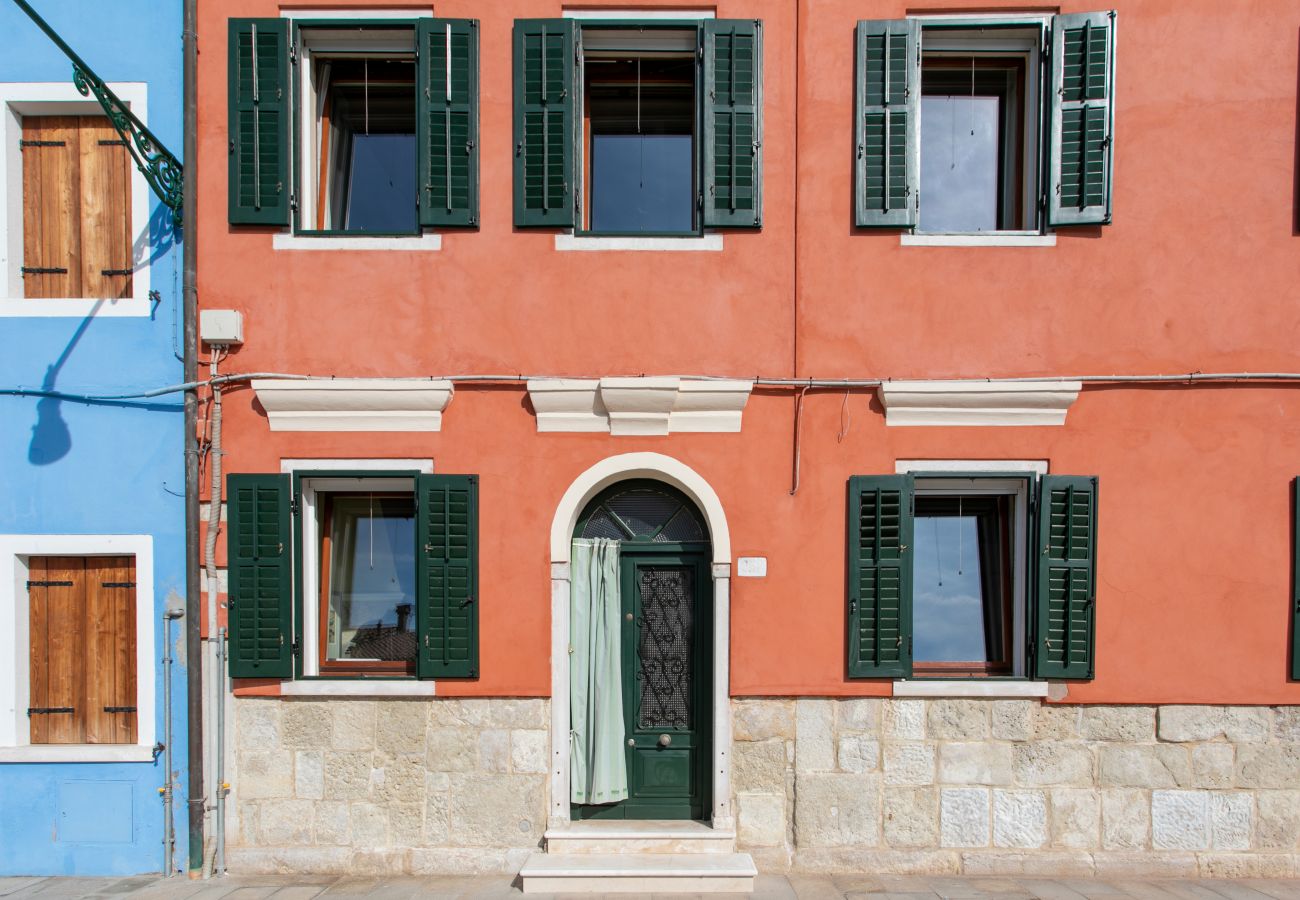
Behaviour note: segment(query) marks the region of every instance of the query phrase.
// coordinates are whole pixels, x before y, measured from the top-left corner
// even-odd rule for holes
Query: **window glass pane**
[[[918,515],[915,519],[914,588],[913,612],[914,630],[914,660],[938,662],[987,661],[982,568],[978,524],[976,516]]]
[[[368,232],[412,232],[417,228],[416,187],[416,146],[414,134],[386,134],[382,135],[356,135],[353,139],[346,230]]]
[[[326,660],[414,660],[416,650],[415,619],[415,521],[413,497],[337,495],[332,498],[326,541],[322,549],[322,560],[328,567],[328,595],[326,631]]]
[[[1000,114],[998,97],[976,96],[923,96],[921,100],[921,180],[923,199],[919,209],[920,227],[923,231],[972,232],[997,229],[1000,160],[998,135]]]

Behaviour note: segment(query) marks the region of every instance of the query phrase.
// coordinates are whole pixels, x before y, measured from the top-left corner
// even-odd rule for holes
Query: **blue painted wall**
[[[0,396],[0,534],[148,534],[154,536],[155,660],[162,659],[162,611],[184,598],[182,396],[176,393],[149,404],[97,404]],[[0,764],[0,874],[116,874],[158,872],[163,866],[163,768],[161,762],[122,764]],[[32,387],[87,394],[121,393],[180,382],[180,251],[169,230],[170,213],[151,196],[153,247],[151,287],[160,294],[151,318],[0,318],[0,388]],[[147,83],[149,128],[179,157],[182,150],[182,12],[180,0],[32,0],[32,5],[105,81]],[[68,82],[72,67],[58,49],[11,2],[0,2],[0,82]],[[177,663],[173,678],[177,849],[174,858],[183,865],[186,855],[185,802],[186,792],[184,622],[172,624]],[[155,665],[157,739],[164,737],[161,662]]]

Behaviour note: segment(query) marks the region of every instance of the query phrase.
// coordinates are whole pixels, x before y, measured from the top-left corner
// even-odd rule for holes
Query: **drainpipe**
[[[185,615],[182,609],[168,608],[163,614],[163,694],[164,724],[163,751],[165,780],[162,792],[164,802],[163,877],[171,877],[176,874],[175,849],[174,791],[175,787],[173,752],[174,735],[173,730],[172,673],[173,669],[172,621]]]
[[[213,819],[211,829],[215,839],[211,851],[211,866],[204,865],[205,871],[215,875],[224,867],[223,827],[224,795],[222,756],[224,752],[224,629],[218,628],[218,600],[219,588],[215,554],[220,526],[222,471],[222,386],[217,382],[219,360],[228,347],[220,344],[209,344],[211,402],[209,408],[210,438],[207,455],[211,478],[209,511],[204,552],[204,562],[207,584],[207,617],[209,638],[204,661],[209,673],[210,719],[214,724],[213,766],[216,776],[211,786]]]
[[[186,619],[187,733],[188,761],[188,869],[193,875],[202,869],[204,830],[203,690],[199,540],[199,470],[197,428],[197,386],[184,393],[184,418]],[[196,283],[197,67],[197,0],[183,0],[183,172],[183,281],[184,381],[189,385],[197,381],[197,290]],[[220,504],[220,495],[212,498],[213,503]]]

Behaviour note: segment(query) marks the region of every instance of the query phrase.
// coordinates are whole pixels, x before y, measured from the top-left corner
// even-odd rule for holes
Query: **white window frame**
[[[1028,624],[1028,567],[1030,547],[1029,520],[1030,493],[1041,476],[1048,473],[1047,461],[1038,460],[899,460],[895,463],[896,474],[914,474],[916,496],[1011,496],[1013,509],[1012,545],[1013,667],[1011,679],[1029,679],[1025,649]],[[899,690],[899,685],[916,683],[937,684],[937,688],[923,689],[921,693],[932,696],[937,689],[945,695],[964,693],[971,695],[1018,695],[1026,693],[1000,679],[986,677],[957,679],[923,678],[895,683],[896,691],[900,696],[912,692],[907,689]],[[949,473],[971,473],[971,478],[931,477]],[[1039,682],[1030,693],[1036,696],[1045,694],[1045,684]],[[1024,473],[1030,478],[999,477]]]
[[[23,264],[23,186],[21,141],[23,116],[104,115],[103,107],[92,97],[82,96],[71,82],[0,82],[0,188],[0,278],[0,317],[148,317],[153,311],[149,297],[152,245],[150,233],[150,210],[153,194],[143,174],[131,163],[130,197],[132,248],[132,296],[124,298],[25,298],[21,268]],[[110,82],[107,86],[125,103],[142,123],[148,125],[147,84],[139,82]]]
[[[153,538],[149,535],[0,535],[0,762],[116,762],[153,761],[156,736],[155,684],[157,672],[154,620],[163,613],[155,608]],[[30,655],[28,581],[30,558],[45,556],[133,556],[136,570],[136,674],[137,739],[134,744],[31,744],[27,710],[30,696]],[[172,635],[179,638],[183,624]]]

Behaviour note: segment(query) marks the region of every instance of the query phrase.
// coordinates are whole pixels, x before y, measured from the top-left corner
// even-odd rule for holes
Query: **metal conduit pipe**
[[[211,476],[207,528],[204,546],[204,563],[207,587],[207,628],[208,640],[205,647],[205,661],[209,671],[208,684],[209,710],[216,723],[220,723],[224,697],[222,693],[218,623],[218,602],[219,588],[216,561],[216,548],[221,519],[222,491],[222,385],[216,382],[220,355],[226,348],[218,344],[210,347],[210,369],[211,397],[209,417],[210,433],[207,456]],[[216,845],[222,833],[223,788],[219,776],[212,779],[210,808],[213,813],[212,829],[214,840],[205,854],[205,871],[213,874],[217,872],[216,858],[219,851]],[[221,757],[224,751],[221,724],[216,724],[211,752],[214,771],[221,769]]]

